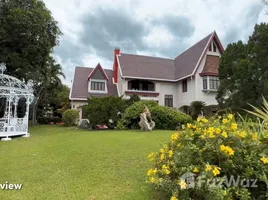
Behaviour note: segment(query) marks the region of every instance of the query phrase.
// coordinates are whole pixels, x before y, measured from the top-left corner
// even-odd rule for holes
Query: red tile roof
[[[205,66],[204,67],[201,73],[200,74],[200,75],[204,75],[217,76],[218,74],[218,67],[220,63],[220,58],[219,56],[207,55],[206,60]]]

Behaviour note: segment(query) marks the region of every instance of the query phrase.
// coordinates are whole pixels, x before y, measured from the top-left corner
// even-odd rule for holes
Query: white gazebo
[[[3,62],[0,65],[0,139],[6,141],[11,140],[11,136],[18,136],[29,137],[30,135],[28,132],[28,126],[29,106],[33,100],[34,97],[31,90],[28,86],[18,79],[14,77],[4,74],[5,69],[6,71],[6,66]]]

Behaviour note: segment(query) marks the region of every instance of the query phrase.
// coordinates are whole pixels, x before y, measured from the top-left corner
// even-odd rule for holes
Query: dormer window
[[[105,91],[105,82],[103,82],[92,80],[91,83],[91,90]]]
[[[105,80],[91,79],[89,82],[89,92],[92,93],[107,93],[107,81]]]

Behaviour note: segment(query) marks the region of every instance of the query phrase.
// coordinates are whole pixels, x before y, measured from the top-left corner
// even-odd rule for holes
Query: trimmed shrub
[[[49,124],[54,123],[54,124],[62,122],[62,118],[56,117],[38,117],[37,121],[38,121],[39,124]]]
[[[188,122],[191,122],[191,117],[185,114],[164,106],[159,106],[157,102],[153,101],[138,101],[128,108],[127,108],[123,117],[120,121],[120,126],[117,127],[122,129],[129,128],[139,128],[140,115],[143,111],[146,105],[148,107],[151,112],[152,116],[152,120],[155,121],[156,125],[156,129],[166,129],[175,130],[177,126],[179,126]]]
[[[79,112],[77,110],[70,109],[66,110],[63,114],[63,121],[66,126],[70,126],[77,125],[77,122],[79,118]]]
[[[126,101],[120,97],[110,96],[106,96],[108,97],[94,97],[89,99],[88,101],[88,105],[83,106],[83,111],[84,115],[90,122],[90,126],[91,124],[92,128],[96,128],[98,124],[99,125],[104,124],[112,128],[116,126],[120,116],[118,113],[124,112],[126,108]]]
[[[268,181],[267,177],[268,171],[268,154],[267,143],[268,131],[259,132],[236,123],[233,115],[229,113],[228,117],[213,119],[210,121],[204,118],[198,118],[196,123],[188,124],[184,129],[176,133],[171,136],[171,141],[163,145],[159,152],[152,153],[148,156],[149,160],[153,162],[153,166],[147,173],[148,177],[147,181],[160,191],[169,197],[168,199],[176,200],[181,199],[198,199],[202,200],[209,199],[218,200],[237,199],[241,200],[260,199],[267,199],[268,191],[267,185]]]

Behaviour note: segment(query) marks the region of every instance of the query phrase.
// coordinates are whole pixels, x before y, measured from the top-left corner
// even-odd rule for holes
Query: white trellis
[[[34,97],[31,90],[28,86],[18,79],[14,77],[4,74],[6,67],[4,63],[1,63],[0,66],[0,123],[0,138],[5,141],[11,140],[11,136],[20,136],[29,137],[28,128],[29,106],[33,100]]]

